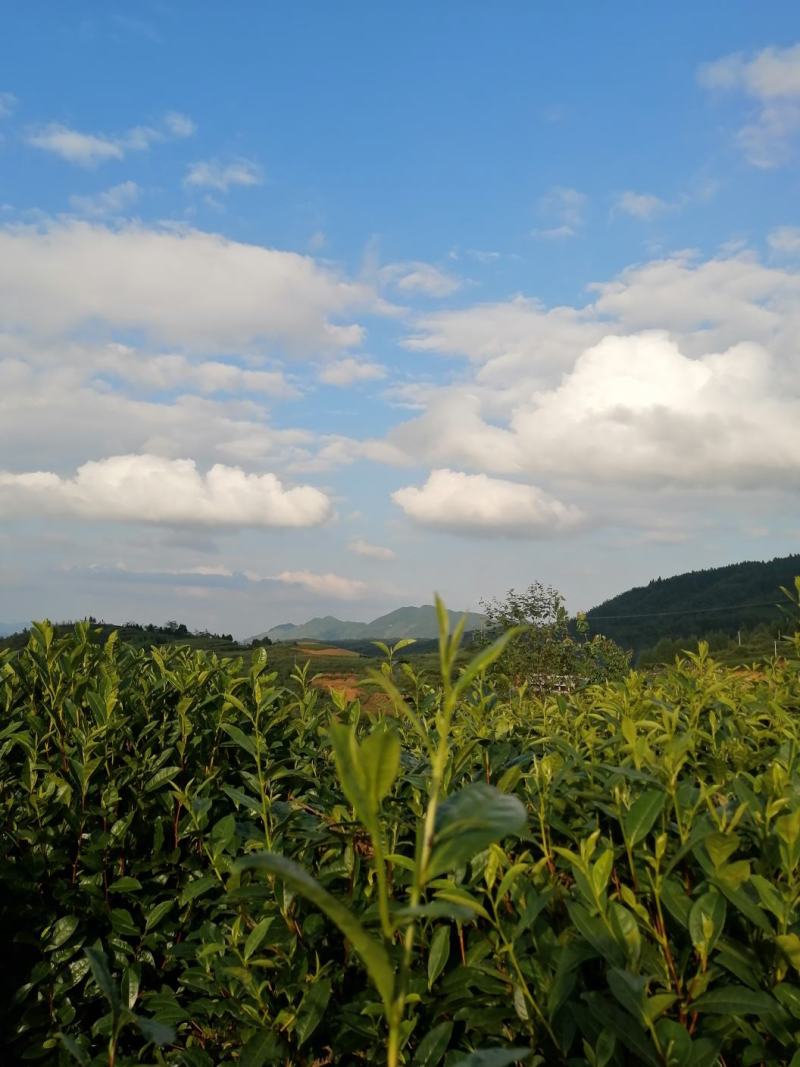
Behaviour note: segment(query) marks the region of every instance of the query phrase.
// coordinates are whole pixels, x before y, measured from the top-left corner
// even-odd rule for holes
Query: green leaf
[[[287,883],[296,892],[303,896],[325,913],[348,939],[364,964],[387,1010],[391,1005],[394,989],[394,973],[386,950],[379,942],[369,935],[357,917],[326,890],[301,866],[281,854],[265,852],[241,858],[234,863],[233,869],[236,874],[246,870],[258,870],[277,876]]]
[[[264,940],[273,921],[274,916],[268,916],[256,925],[249,935],[246,941],[243,955],[245,960],[249,960],[256,950],[260,947]]]
[[[276,1035],[269,1031],[259,1030],[251,1036],[242,1049],[239,1061],[239,1067],[263,1067],[264,1064],[276,1061]]]
[[[745,986],[733,985],[726,985],[711,990],[694,1001],[691,1006],[692,1010],[700,1013],[730,1015],[762,1015],[777,1012],[778,1005],[774,998],[763,992],[749,989]]]
[[[734,833],[713,832],[704,838],[704,843],[710,859],[715,869],[722,867],[736,851],[740,842],[739,836]]]
[[[168,900],[160,903],[150,910],[147,916],[145,927],[145,932],[148,932],[156,926],[169,912],[174,906],[175,900]]]
[[[640,795],[623,817],[622,821],[623,831],[626,839],[630,845],[637,845],[649,834],[663,810],[666,800],[666,793],[659,789],[651,789]]]
[[[393,730],[377,728],[361,744],[359,753],[362,771],[365,778],[367,793],[372,806],[376,811],[385,796],[390,792],[399,771],[401,750],[400,740]]]
[[[445,1021],[432,1028],[420,1042],[412,1063],[413,1067],[437,1067],[448,1048],[454,1027],[453,1021]]]
[[[328,733],[333,750],[338,779],[343,792],[365,826],[370,827],[374,825],[375,806],[370,802],[365,775],[361,763],[359,753],[359,745],[352,726],[334,722],[329,728]]]
[[[783,982],[773,987],[773,993],[781,1004],[795,1019],[800,1020],[800,988],[785,982]]]
[[[623,1008],[638,1021],[642,1022],[645,1016],[646,980],[641,977],[621,968],[612,967],[608,970],[607,977],[609,988]]]
[[[629,963],[634,965],[638,962],[641,952],[641,937],[637,921],[633,913],[614,900],[609,907],[609,916],[611,928],[618,943],[625,953]]]
[[[800,938],[795,932],[783,935],[777,935],[776,941],[781,950],[795,970],[800,971]]]
[[[518,1047],[505,1049],[491,1049],[477,1050],[454,1062],[453,1067],[507,1067],[518,1062],[523,1062],[530,1057],[532,1050],[527,1048]]]
[[[186,904],[209,891],[211,889],[220,885],[219,879],[211,875],[206,875],[188,882],[185,886],[181,894],[180,899],[181,904]]]
[[[526,824],[525,808],[517,797],[504,794],[494,787],[478,781],[453,794],[438,807],[433,847],[425,876],[427,880],[463,865],[478,852],[508,835],[522,833]]]
[[[136,965],[126,967],[122,977],[121,988],[121,998],[124,1006],[130,1009],[133,1008],[137,998],[140,986],[140,976],[138,968]]]
[[[313,1033],[322,1019],[330,999],[332,986],[331,982],[325,978],[314,983],[305,993],[298,1010],[295,1030],[298,1041],[298,1047],[302,1046]]]
[[[140,931],[134,922],[130,913],[127,909],[115,908],[111,910],[110,917],[111,925],[114,932],[122,936],[137,936]]]
[[[144,791],[147,793],[155,790],[173,778],[180,772],[181,768],[178,766],[170,766],[159,769],[145,784]]]
[[[448,926],[441,926],[436,929],[432,939],[428,957],[427,971],[428,979],[428,989],[430,990],[446,965],[450,951],[450,930]]]
[[[53,951],[59,948],[67,942],[75,932],[79,924],[79,917],[71,915],[59,918],[53,926],[50,940],[47,945],[46,951]]]
[[[141,882],[135,878],[126,876],[116,880],[109,885],[109,892],[136,892],[142,888]]]
[[[85,947],[84,952],[87,959],[95,982],[116,1014],[119,1005],[119,999],[117,989],[113,981],[105,953],[99,947]]]
[[[727,911],[725,898],[715,890],[711,890],[700,897],[692,906],[689,917],[689,932],[695,948],[702,951],[705,957],[710,953],[724,929]]]
[[[172,1043],[175,1039],[175,1032],[174,1028],[154,1019],[138,1016],[134,1017],[140,1031],[147,1042],[162,1046]]]
[[[256,748],[253,739],[249,737],[238,727],[230,723],[222,723],[221,728],[235,743],[252,757],[256,758]]]
[[[91,1060],[90,1055],[82,1048],[77,1043],[72,1037],[59,1031],[57,1036],[62,1045],[75,1060],[83,1067],[89,1067]]]

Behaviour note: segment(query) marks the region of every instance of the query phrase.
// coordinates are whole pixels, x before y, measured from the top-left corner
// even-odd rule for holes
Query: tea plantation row
[[[387,713],[379,719],[310,687],[300,673],[288,686],[277,685],[266,652],[245,663],[173,647],[148,651],[96,640],[86,625],[62,638],[41,624],[23,651],[0,653],[0,1036],[8,1061],[53,1064],[184,1064],[190,1067],[403,1063],[421,1067],[512,1064],[691,1067],[800,1064],[800,745],[799,643],[759,675],[716,666],[705,650],[652,678],[641,674],[565,697],[537,699],[485,677],[498,648],[456,668],[457,638],[442,635],[440,676],[431,683],[406,665],[379,673]]]

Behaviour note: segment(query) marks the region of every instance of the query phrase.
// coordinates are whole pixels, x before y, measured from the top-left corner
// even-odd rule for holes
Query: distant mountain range
[[[259,635],[255,639],[266,637],[273,641],[315,640],[320,641],[351,641],[367,639],[394,641],[404,638],[428,639],[438,636],[438,627],[435,607],[431,604],[419,607],[403,607],[368,622],[345,621],[332,616],[314,618],[303,624],[283,623]],[[465,614],[467,631],[480,628],[485,618],[478,613],[449,611],[452,626]]]
[[[666,579],[655,578],[645,586],[633,588],[606,601],[587,612],[591,632],[600,632],[636,652],[654,645],[663,637],[681,639],[706,635],[715,631],[734,636],[739,629],[751,629],[762,623],[769,625],[778,624],[783,618],[778,605],[789,605],[780,590],[781,586],[793,589],[794,577],[800,574],[800,554],[794,554],[764,562],[744,562],[703,570],[689,572]],[[800,625],[800,620],[794,619],[794,626]],[[787,630],[793,624],[786,620]]]

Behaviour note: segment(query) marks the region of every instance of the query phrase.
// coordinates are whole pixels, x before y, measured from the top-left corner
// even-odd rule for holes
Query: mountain
[[[662,638],[688,638],[713,632],[735,635],[738,630],[751,629],[761,624],[778,625],[785,617],[777,605],[789,605],[780,588],[793,589],[795,576],[800,574],[800,553],[763,562],[748,561],[709,569],[689,572],[665,579],[655,578],[645,586],[633,588],[606,601],[587,612],[591,633],[602,633],[635,652],[653,646]]]
[[[273,641],[315,640],[320,641],[347,641],[368,639],[394,641],[407,637],[422,639],[436,637],[438,633],[436,610],[432,604],[419,607],[403,607],[368,622],[345,621],[329,616],[314,618],[303,624],[281,624],[264,633],[257,635],[256,640],[267,636]],[[449,611],[451,625],[455,625],[464,613],[467,617],[466,630],[478,629],[485,619],[482,615],[471,612],[462,613]]]

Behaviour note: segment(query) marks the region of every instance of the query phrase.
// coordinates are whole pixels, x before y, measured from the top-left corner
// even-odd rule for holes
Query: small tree
[[[552,587],[536,581],[521,593],[511,588],[504,599],[481,600],[481,606],[486,617],[486,624],[478,639],[481,644],[489,644],[501,634],[515,626],[526,627],[506,648],[496,666],[517,685],[525,683],[537,689],[548,688],[563,678],[573,685],[583,685],[623,676],[629,668],[630,655],[608,638],[599,634],[589,637],[589,628],[585,616],[579,615],[572,626],[562,595]]]

